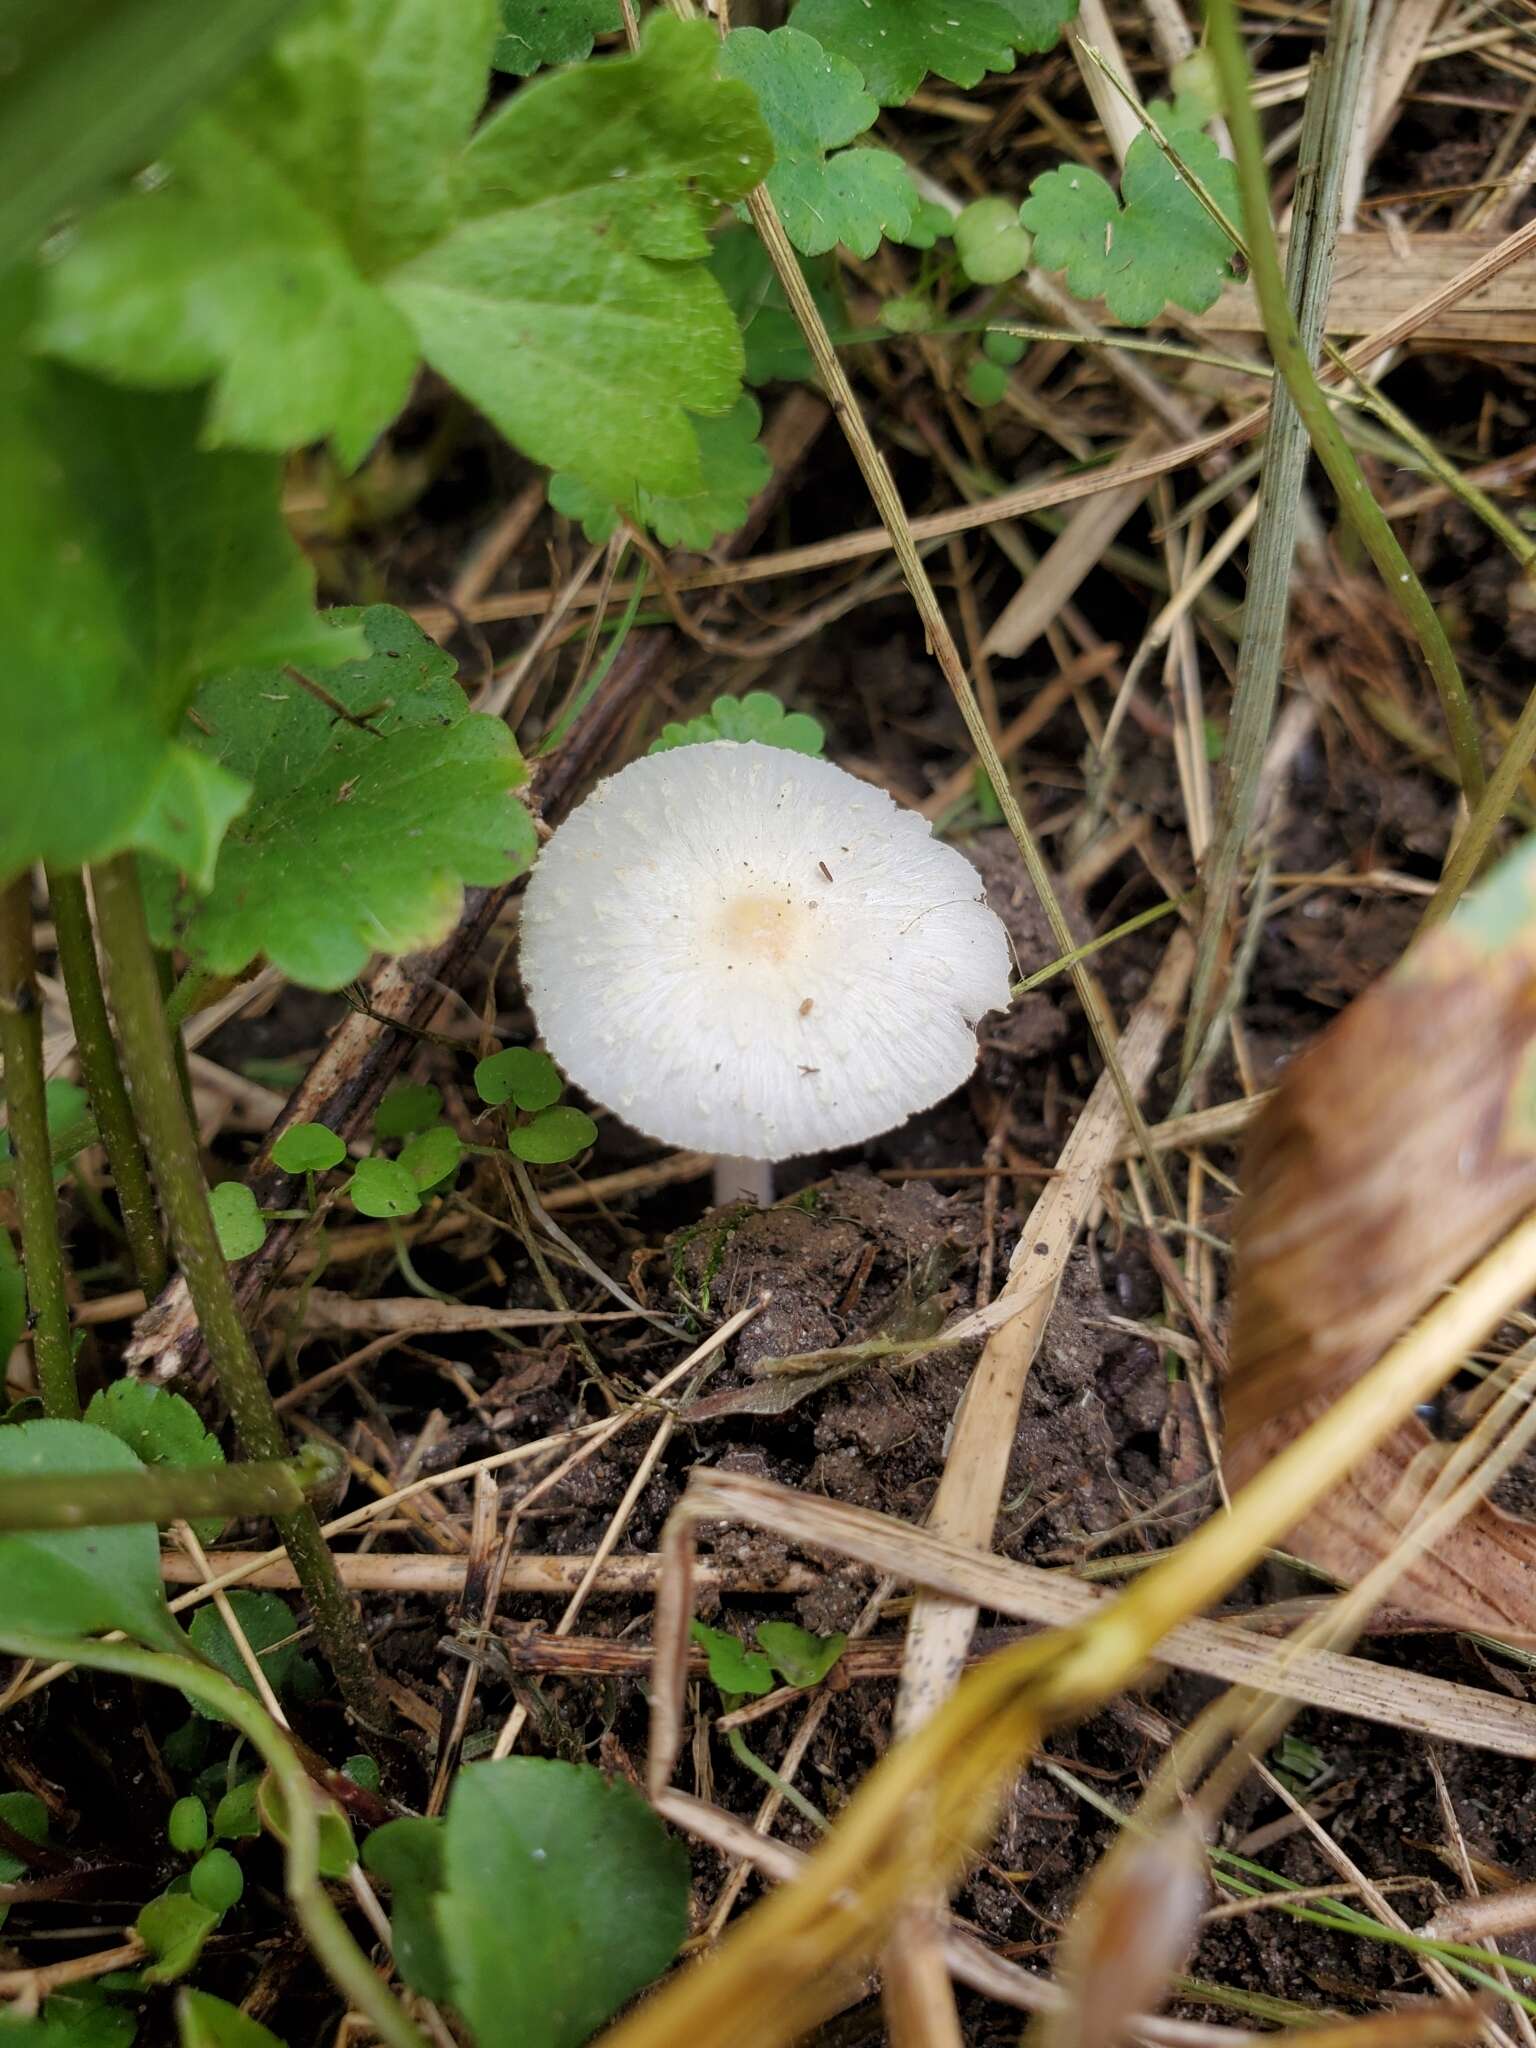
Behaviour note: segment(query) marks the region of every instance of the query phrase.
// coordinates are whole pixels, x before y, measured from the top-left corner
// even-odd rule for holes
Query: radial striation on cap
[[[979,874],[960,852],[934,839],[926,820],[829,762],[754,743],[714,742],[639,758],[599,786],[553,835],[540,856],[523,901],[521,955],[523,983],[546,1046],[573,1082],[639,1130],[673,1145],[770,1160],[854,1144],[893,1127],[963,1084],[975,1064],[977,1019],[1009,1004],[1009,950],[1003,924],[986,906]]]

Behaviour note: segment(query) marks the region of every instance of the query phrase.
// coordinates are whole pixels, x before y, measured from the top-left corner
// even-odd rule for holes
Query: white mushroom
[[[961,1086],[974,1067],[978,1018],[1009,1003],[1009,950],[1003,925],[986,906],[978,873],[957,850],[933,838],[927,820],[828,762],[751,742],[693,745],[638,759],[598,787],[553,835],[541,854],[524,899],[521,951],[523,983],[547,1048],[571,1079],[638,1129],[667,1143],[758,1162],[851,1145],[891,1128]]]

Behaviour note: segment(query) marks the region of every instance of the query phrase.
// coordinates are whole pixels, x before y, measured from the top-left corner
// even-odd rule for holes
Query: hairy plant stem
[[[282,1798],[285,1833],[285,1894],[313,1952],[349,2005],[365,2016],[387,2048],[426,2048],[423,2037],[363,1954],[324,1890],[319,1868],[319,1824],[310,1779],[292,1745],[259,1702],[223,1674],[194,1659],[126,1644],[51,1637],[33,1631],[7,1630],[0,1634],[0,1647],[6,1654],[47,1662],[60,1661],[176,1688],[237,1728],[262,1758]]]
[[[147,1298],[154,1299],[166,1282],[168,1261],[150,1178],[120,1069],[104,997],[83,878],[79,872],[50,870],[47,877],[59,962],[75,1033],[79,1065],[111,1171],[136,1276]]]
[[[1286,294],[1271,211],[1261,132],[1251,93],[1251,79],[1234,0],[1207,0],[1209,44],[1218,72],[1235,153],[1252,281],[1270,352],[1321,463],[1337,493],[1341,515],[1355,531],[1416,636],[1435,683],[1465,798],[1475,806],[1484,789],[1485,773],[1476,722],[1461,674],[1441,621],[1373,494],[1314,374]]]
[[[63,1529],[151,1522],[162,1524],[202,1516],[280,1515],[303,1507],[307,1493],[325,1486],[337,1475],[337,1458],[321,1445],[309,1445],[296,1458],[196,1467],[162,1466],[135,1471],[8,1478],[0,1497],[0,1529]]]
[[[70,1320],[47,1119],[42,1050],[42,1023],[33,938],[29,875],[23,874],[0,891],[0,1055],[3,1059],[9,1133],[13,1157],[36,1374],[46,1413],[54,1418],[78,1418],[80,1407],[72,1356]]]
[[[1201,920],[1181,1061],[1186,1077],[1208,1036],[1234,887],[1248,841],[1260,775],[1278,698],[1299,508],[1309,444],[1307,427],[1288,389],[1276,386],[1261,461],[1258,516],[1249,553],[1246,602],[1217,818],[1204,868]],[[1357,0],[1338,0],[1325,56],[1311,79],[1300,146],[1297,196],[1284,283],[1287,306],[1295,305],[1299,343],[1311,365],[1321,345],[1339,227],[1345,147],[1358,97],[1366,10]]]
[[[93,871],[98,927],[109,968],[110,994],[132,1101],[170,1227],[170,1236],[216,1373],[246,1456],[261,1460],[282,1459],[287,1448],[275,1406],[245,1330],[211,1215],[195,1134],[180,1081],[134,861],[121,856]],[[351,1713],[369,1734],[387,1726],[386,1713],[356,1610],[344,1590],[312,1509],[307,1505],[277,1518],[277,1527],[296,1570],[316,1631]]]

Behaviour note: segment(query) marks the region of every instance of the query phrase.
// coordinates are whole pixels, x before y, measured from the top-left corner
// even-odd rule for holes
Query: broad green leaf
[[[703,552],[719,537],[743,524],[750,501],[771,477],[771,463],[756,439],[761,422],[761,410],[751,395],[743,393],[730,412],[714,419],[698,418],[693,422],[701,467],[700,488],[684,495],[663,496],[641,491],[618,507],[576,476],[560,472],[550,479],[549,498],[556,510],[581,522],[587,539],[595,544],[606,540],[616,528],[620,510],[653,532],[664,545]]]
[[[661,753],[682,746],[719,740],[754,741],[809,755],[821,754],[826,734],[818,721],[805,713],[787,713],[782,703],[768,692],[747,692],[742,698],[716,697],[710,712],[684,722],[669,722],[647,751]]]
[[[185,1653],[185,1640],[166,1606],[160,1575],[158,1534],[152,1522],[54,1531],[17,1531],[0,1535],[0,1626],[55,1635],[90,1635],[116,1628],[152,1648]],[[27,1476],[80,1476],[141,1470],[140,1461],[120,1438],[92,1424],[47,1418],[0,1430],[0,1481]]]
[[[875,123],[879,109],[854,65],[830,52],[795,26],[767,32],[754,28],[735,29],[725,38],[720,70],[751,85],[772,135],[775,155],[766,183],[791,243],[808,255],[823,254],[841,242],[864,258],[872,257],[884,233],[900,234],[910,227],[920,200],[902,159],[883,149],[842,149]]]
[[[35,1795],[20,1791],[0,1792],[0,1816],[14,1832],[30,1842],[40,1845],[47,1841],[49,1829],[47,1809]],[[13,1883],[24,1878],[29,1867],[21,1858],[0,1847],[0,1883]],[[0,1929],[3,1925],[10,1909],[8,1902],[0,1901]]]
[[[262,456],[199,452],[197,399],[127,393],[50,365],[31,363],[0,332],[0,503],[21,508],[0,551],[0,613],[7,621],[6,657],[0,679],[0,883],[40,857],[69,868],[138,846],[207,880],[223,830],[246,798],[242,779],[182,743],[182,715],[203,676],[238,662],[324,666],[359,652],[359,637],[326,630],[313,609],[313,574],[284,526],[279,509],[280,464]],[[16,318],[16,306],[0,304],[0,329]]]
[[[10,0],[5,10],[6,62],[0,75],[0,268],[30,253],[63,208],[91,199],[106,180],[141,165],[188,108],[219,90],[266,41],[297,0],[256,0],[210,5],[208,0]]]
[[[757,1639],[771,1664],[788,1685],[806,1687],[820,1683],[836,1663],[846,1645],[846,1635],[838,1632],[822,1638],[789,1622],[769,1621],[757,1624]]]
[[[341,1163],[346,1158],[346,1145],[337,1133],[324,1125],[308,1122],[292,1126],[281,1134],[272,1147],[273,1163],[286,1173],[294,1174],[325,1171]]]
[[[373,1126],[376,1137],[387,1139],[409,1136],[435,1122],[441,1113],[443,1105],[442,1093],[432,1084],[404,1083],[393,1088],[383,1099],[375,1113]]]
[[[209,1205],[224,1257],[228,1260],[237,1260],[250,1255],[261,1248],[266,1236],[266,1226],[253,1192],[243,1181],[223,1182],[209,1191]]]
[[[753,386],[778,380],[799,381],[810,378],[814,367],[797,320],[788,305],[782,286],[754,229],[747,226],[729,226],[716,236],[710,259],[711,272],[723,290],[740,327],[746,356],[744,377]],[[828,259],[812,259],[799,265],[825,324],[834,332],[842,325],[842,309],[835,290],[835,273]]]
[[[931,73],[964,87],[975,86],[987,71],[1012,71],[1016,51],[1039,52],[1053,47],[1066,23],[1076,15],[1076,0],[949,0],[930,6],[915,0],[798,0],[791,24],[850,62],[860,71],[867,89],[884,105],[903,104]]]
[[[189,1893],[168,1891],[149,1901],[135,1921],[135,1931],[153,1959],[140,1975],[145,1985],[173,1982],[195,1965],[207,1938],[219,1921],[220,1914],[197,1901]]]
[[[371,1157],[360,1161],[344,1191],[360,1214],[379,1219],[398,1218],[416,1214],[420,1207],[420,1196],[416,1182],[406,1169],[396,1161],[378,1157]]]
[[[292,1688],[304,1658],[296,1640],[298,1625],[290,1608],[277,1594],[238,1587],[228,1595],[235,1618],[271,1687],[280,1696]],[[255,1683],[224,1621],[212,1604],[198,1608],[187,1630],[196,1649],[245,1691],[255,1694]],[[211,1719],[219,1718],[194,1700],[194,1710]]]
[[[187,1987],[178,1994],[176,2010],[178,2029],[178,2048],[285,2048],[279,2037],[235,2006],[211,1994]]]
[[[696,1619],[690,1622],[690,1636],[705,1652],[710,1679],[722,1693],[735,1696],[756,1697],[767,1693],[773,1687],[773,1674],[768,1657],[761,1652],[749,1649],[728,1632],[714,1629]]]
[[[623,24],[619,0],[501,0],[500,30],[491,59],[496,68],[525,77],[545,65],[568,64],[589,56],[596,35],[618,30]]]
[[[481,1101],[494,1107],[511,1101],[517,1108],[531,1112],[553,1106],[562,1091],[562,1082],[554,1061],[545,1053],[527,1047],[509,1047],[480,1061],[474,1071],[474,1084]]]
[[[315,1786],[310,1788],[316,1811],[318,1867],[322,1876],[334,1879],[344,1878],[358,1860],[357,1846],[345,1815],[335,1801]],[[266,1829],[286,1847],[289,1839],[284,1794],[269,1771],[257,1784],[257,1810]]]
[[[743,196],[767,168],[772,148],[749,91],[713,74],[718,44],[710,25],[653,17],[640,50],[552,74],[511,95],[472,136],[497,30],[495,0],[460,0],[448,34],[438,0],[332,0],[288,34],[220,105],[189,125],[165,153],[171,177],[96,214],[52,272],[44,343],[76,364],[141,384],[214,384],[205,427],[210,441],[279,451],[327,436],[353,466],[399,410],[423,356],[535,460],[570,469],[616,501],[637,487],[673,493],[696,489],[699,458],[687,414],[725,411],[738,395],[740,338],[705,267],[704,225],[719,204]]]
[[[608,2017],[670,1964],[687,1928],[688,1862],[685,1852],[624,1778],[606,1779],[595,1769],[547,1759],[511,1758],[469,1766],[457,1776],[448,1806],[436,1920],[453,1987],[452,2001],[479,2042],[517,2042],[520,2048],[579,2048]]]
[[[181,944],[200,967],[219,974],[236,974],[261,953],[303,985],[333,990],[357,975],[375,950],[398,953],[422,949],[443,936],[458,915],[465,883],[490,885],[509,879],[532,859],[535,842],[531,820],[511,792],[525,778],[521,758],[502,720],[470,712],[452,661],[400,611],[381,606],[339,616],[338,629],[350,636],[356,618],[367,638],[367,657],[329,672],[320,694],[285,672],[241,670],[220,676],[199,692],[186,741],[252,786],[252,800],[221,846],[211,891],[202,896],[163,869],[149,878],[151,920],[159,942]]]
[[[85,1412],[85,1421],[111,1431],[146,1465],[211,1466],[225,1463],[223,1449],[188,1401],[167,1389],[133,1379],[120,1379],[94,1394]],[[221,1517],[204,1517],[190,1525],[204,1545],[215,1542],[225,1525]]]
[[[453,1998],[453,1986],[438,1926],[434,1899],[443,1887],[444,1821],[409,1817],[384,1824],[365,1837],[361,1859],[368,1872],[389,1886],[395,1962],[406,1985],[435,2002],[446,2003]]]
[[[1064,166],[1035,178],[1019,218],[1036,236],[1035,258],[1044,268],[1065,270],[1068,288],[1080,298],[1103,298],[1115,320],[1134,327],[1149,324],[1169,301],[1197,313],[1213,306],[1230,276],[1234,248],[1148,133],[1142,131],[1129,146],[1122,178],[1123,207],[1099,174],[1079,165]],[[1192,109],[1154,101],[1147,111],[1234,224],[1242,218],[1235,168],[1192,118]]]
[[[195,1795],[188,1795],[175,1801],[168,1816],[166,1832],[170,1846],[180,1854],[198,1854],[206,1847],[209,1833],[209,1818],[204,1801]]]
[[[464,1155],[464,1145],[457,1133],[445,1124],[419,1134],[402,1149],[398,1163],[411,1177],[418,1188],[424,1191],[434,1187],[456,1173]]]
[[[257,1837],[262,1832],[257,1802],[260,1777],[252,1777],[222,1794],[214,1810],[212,1825],[215,1838],[238,1839]]]
[[[508,1147],[516,1156],[530,1163],[555,1164],[575,1157],[595,1141],[598,1129],[592,1119],[583,1112],[566,1104],[541,1110],[529,1124],[515,1127],[508,1132]]]

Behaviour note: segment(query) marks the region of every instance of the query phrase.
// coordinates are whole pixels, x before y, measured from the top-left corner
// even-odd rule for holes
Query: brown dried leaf
[[[1536,1201],[1536,844],[1509,860],[1449,925],[1413,947],[1398,968],[1363,994],[1293,1066],[1249,1137],[1237,1239],[1236,1302],[1224,1458],[1229,1486],[1239,1488],[1371,1365],[1389,1343]],[[1536,1637],[1536,1529],[1481,1503],[1431,1555],[1412,1561],[1396,1584],[1392,1605],[1421,1619],[1508,1637]],[[1364,1452],[1348,1483],[1325,1498],[1289,1535],[1288,1549],[1349,1584],[1393,1549],[1446,1454],[1416,1419]]]
[[[1143,2010],[1158,2008],[1195,1943],[1208,1889],[1205,1844],[1196,1820],[1180,1808],[1150,1833],[1124,1831],[1097,1867],[1073,1914],[1058,1952],[1057,1978],[1066,1994],[1064,2004],[1046,2020],[1041,2033],[1049,2048],[1117,2048]]]

